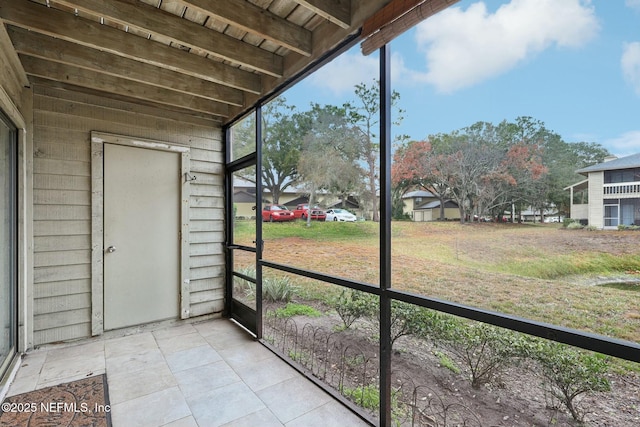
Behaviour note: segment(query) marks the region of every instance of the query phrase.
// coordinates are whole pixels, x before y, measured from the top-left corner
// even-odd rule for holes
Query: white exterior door
[[[179,317],[180,267],[180,212],[181,158],[179,153],[104,143],[104,329],[108,330]]]

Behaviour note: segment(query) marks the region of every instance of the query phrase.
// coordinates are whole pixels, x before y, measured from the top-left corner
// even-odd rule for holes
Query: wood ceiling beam
[[[161,67],[257,94],[261,93],[262,83],[259,75],[199,56],[104,25],[29,1],[19,0],[3,0],[0,4],[0,19],[10,24],[95,49],[104,51]]]
[[[229,110],[229,105],[194,96],[132,81],[80,68],[32,57],[20,55],[21,61],[28,75],[61,82],[91,89],[154,102],[160,104],[168,105],[224,117],[228,116]]]
[[[351,0],[293,0],[297,3],[309,9],[333,23],[347,30],[351,25]]]
[[[185,6],[211,16],[221,21],[279,45],[305,56],[310,56],[312,52],[312,32],[294,24],[244,0],[228,0],[224,1],[216,0],[180,0]]]
[[[128,0],[56,0],[56,3],[87,13],[96,15],[113,21],[125,26],[132,27],[142,31],[167,37],[181,45],[200,50],[221,59],[250,68],[256,71],[277,77],[282,76],[283,68],[283,62],[282,57],[273,53],[231,37],[150,5],[138,1],[132,2]]]
[[[95,71],[119,77],[217,101],[240,107],[244,105],[244,96],[242,91],[170,70],[143,63],[106,52],[99,51],[76,44],[19,28],[8,26],[7,30],[16,52],[27,55]]]

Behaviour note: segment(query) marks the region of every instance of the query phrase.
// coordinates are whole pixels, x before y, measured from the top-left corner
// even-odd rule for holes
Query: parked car
[[[309,215],[309,208],[308,204],[298,204],[296,208],[293,212],[296,218],[300,218],[306,220]],[[312,220],[317,220],[324,221],[326,218],[326,214],[323,210],[316,206],[316,207],[312,208],[310,214]]]
[[[326,211],[326,221],[333,221],[354,222],[357,220],[357,217],[348,211],[344,209],[330,209]]]
[[[294,213],[288,210],[286,206],[280,205],[265,205],[262,211],[262,217],[263,221],[268,221],[272,222],[277,221],[291,221],[295,219]]]

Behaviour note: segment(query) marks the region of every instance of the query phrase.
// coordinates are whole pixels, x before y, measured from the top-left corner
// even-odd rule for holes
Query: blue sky
[[[519,116],[530,116],[544,122],[547,128],[556,132],[567,142],[597,142],[618,156],[640,152],[640,0],[462,0],[443,12],[431,17],[392,42],[392,85],[401,95],[400,105],[406,112],[400,131],[414,139],[425,139],[428,135],[456,130],[479,121],[498,123],[504,120],[512,121]],[[288,101],[303,108],[311,102],[339,105],[354,98],[353,86],[361,81],[372,82],[377,74],[377,53],[367,57],[361,55],[359,45],[350,50],[285,94]]]

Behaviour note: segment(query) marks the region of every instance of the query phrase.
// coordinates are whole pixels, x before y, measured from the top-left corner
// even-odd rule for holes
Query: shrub
[[[574,219],[570,218],[564,218],[562,222],[564,228],[566,228],[570,225],[568,224],[576,223],[576,221]]]
[[[566,227],[567,229],[572,230],[579,229],[583,229],[584,227],[578,222],[574,222],[576,221],[569,223]]]
[[[297,291],[297,288],[289,277],[285,276],[279,276],[275,277],[267,276],[263,276],[262,285],[262,293],[263,299],[272,302],[280,301],[289,302]]]
[[[476,322],[471,323],[459,321],[457,326],[447,329],[446,333],[442,334],[443,344],[462,363],[468,368],[472,387],[478,388],[483,384],[488,383],[511,362],[522,355],[522,335],[515,332],[500,329],[489,325]]]
[[[334,302],[333,306],[341,319],[345,329],[349,328],[356,320],[362,317],[371,317],[378,312],[378,300],[375,295],[367,294],[360,291],[351,289],[347,290],[343,290],[336,300]]]
[[[608,369],[608,360],[603,356],[576,350],[562,344],[540,340],[531,355],[541,368],[539,372],[543,379],[543,386],[548,394],[565,406],[575,420],[582,422],[584,418],[585,412],[580,406],[580,401],[583,395],[592,392],[602,392],[610,390],[610,384],[606,376]]]

